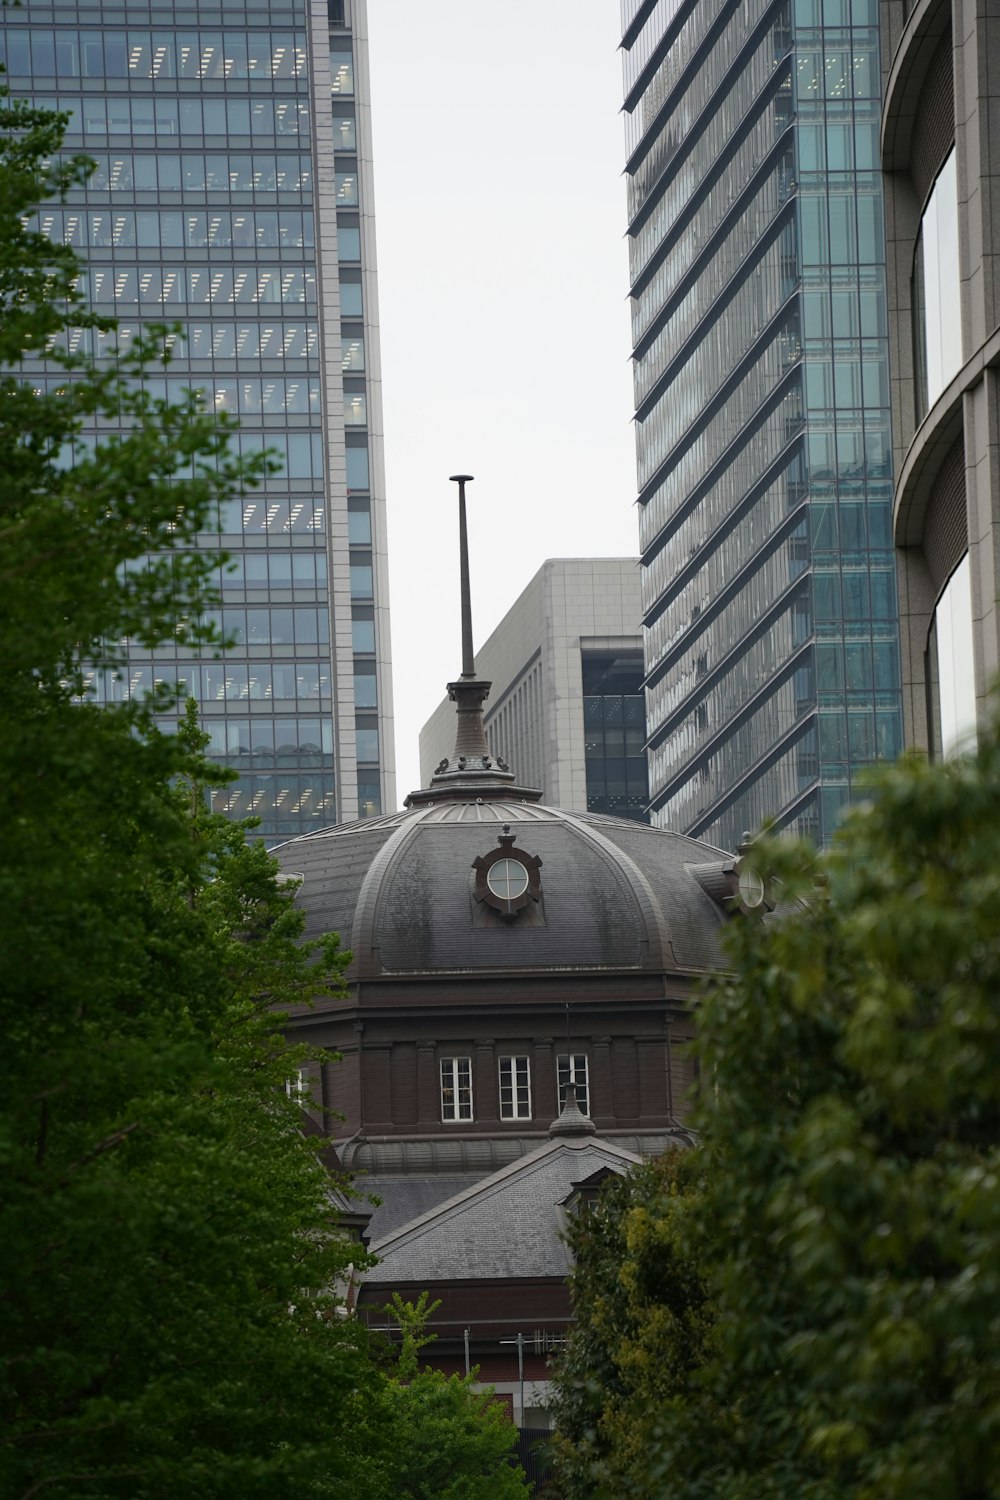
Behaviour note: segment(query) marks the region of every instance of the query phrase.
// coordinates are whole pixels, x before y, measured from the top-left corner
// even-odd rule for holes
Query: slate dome
[[[534,801],[509,799],[502,783],[468,789],[447,785],[436,800],[424,800],[398,813],[325,829],[288,842],[275,851],[285,875],[301,878],[298,902],[306,917],[306,937],[336,930],[354,956],[348,979],[407,974],[566,970],[711,971],[724,965],[719,939],[727,912],[711,890],[731,860],[723,851],[698,840],[611,816],[554,809]],[[539,897],[509,919],[477,898],[475,862],[500,849],[505,836],[515,858],[519,852],[539,859]]]
[[[491,684],[477,677],[473,652],[463,476],[455,476],[460,485],[463,670],[447,691],[456,708],[456,744],[451,756],[441,761],[427,787],[411,793],[402,812],[312,832],[274,850],[284,873],[302,880],[297,900],[306,914],[306,937],[336,930],[353,954],[349,982],[409,975],[521,975],[579,971],[698,975],[724,966],[719,933],[737,893],[734,857],[697,839],[606,815],[565,811],[540,804],[540,791],[519,785],[513,770],[489,749],[482,712]],[[489,869],[503,861],[515,877],[516,901],[503,901],[496,892],[515,888],[487,878]]]

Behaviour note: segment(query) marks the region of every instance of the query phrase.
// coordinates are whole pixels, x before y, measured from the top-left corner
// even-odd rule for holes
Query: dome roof
[[[449,787],[442,800],[421,802],[399,813],[332,827],[290,841],[274,851],[286,876],[302,879],[298,902],[306,915],[306,937],[336,930],[355,956],[347,978],[417,974],[541,972],[556,970],[709,971],[724,965],[719,936],[727,914],[712,892],[711,873],[726,868],[727,855],[702,841],[611,816],[562,811],[535,802],[508,800],[500,784],[491,789]],[[513,914],[487,895],[476,866],[508,856],[524,873],[537,860],[537,893]]]
[[[540,791],[519,785],[513,770],[489,749],[482,712],[491,684],[477,677],[473,651],[465,504],[466,475],[455,475],[459,490],[463,665],[459,678],[447,686],[456,708],[456,743],[452,756],[441,761],[427,788],[409,794],[405,811],[307,834],[273,851],[286,875],[302,880],[297,900],[306,915],[306,938],[335,930],[354,955],[347,979],[455,974],[538,975],[548,972],[706,972],[724,966],[719,933],[736,894],[735,863],[726,853],[696,839],[610,816],[559,810],[540,804]]]

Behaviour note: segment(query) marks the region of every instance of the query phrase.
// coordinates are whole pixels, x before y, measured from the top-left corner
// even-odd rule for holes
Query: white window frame
[[[448,1124],[470,1123],[474,1119],[472,1073],[472,1059],[468,1056],[450,1056],[440,1058],[439,1077],[442,1122]]]
[[[304,1109],[309,1101],[309,1082],[306,1070],[299,1067],[294,1074],[285,1080],[285,1089],[287,1097]]]
[[[566,1086],[571,1082],[576,1085],[577,1103],[582,1114],[589,1117],[590,1111],[589,1077],[588,1058],[585,1052],[557,1055],[557,1112],[561,1114],[564,1106]]]
[[[531,1081],[530,1058],[526,1055],[512,1055],[503,1055],[498,1058],[498,1091],[500,1120],[530,1120],[532,1116]]]

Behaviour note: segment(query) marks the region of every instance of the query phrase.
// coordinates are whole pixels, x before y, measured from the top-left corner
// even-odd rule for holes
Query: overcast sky
[[[637,549],[628,318],[618,0],[369,0],[369,12],[398,786],[400,799],[419,784],[417,732],[461,668],[456,488],[447,477],[461,471],[477,476],[468,492],[474,629],[477,645],[488,636],[546,557],[633,555]]]

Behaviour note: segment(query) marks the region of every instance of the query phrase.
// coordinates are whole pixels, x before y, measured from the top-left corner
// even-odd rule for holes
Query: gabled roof
[[[559,1206],[577,1184],[603,1168],[624,1173],[639,1164],[642,1158],[596,1136],[556,1137],[535,1151],[468,1188],[370,1246],[380,1265],[366,1278],[366,1284],[431,1284],[456,1281],[552,1277],[563,1279],[570,1269],[570,1258],[561,1236],[565,1216]]]

